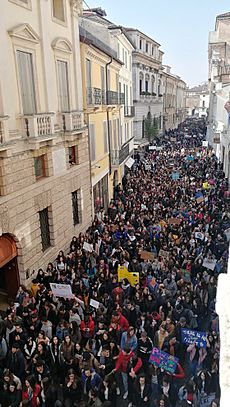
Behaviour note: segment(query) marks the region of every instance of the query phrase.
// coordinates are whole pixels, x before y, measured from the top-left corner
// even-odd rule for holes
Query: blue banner
[[[206,332],[199,331],[188,329],[181,328],[182,336],[182,343],[190,345],[189,344],[197,343],[196,344],[196,346],[200,348],[206,348],[207,341],[207,337]]]

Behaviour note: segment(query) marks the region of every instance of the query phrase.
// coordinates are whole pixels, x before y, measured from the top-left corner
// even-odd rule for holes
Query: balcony
[[[106,99],[107,105],[123,105],[125,101],[124,94],[125,93],[119,93],[114,91],[110,91],[110,90],[106,92]]]
[[[135,115],[135,107],[133,106],[124,106],[124,116],[127,117],[134,117]]]
[[[94,88],[89,87],[88,89],[87,87],[87,104],[90,105],[101,105],[103,100],[103,91],[99,88],[92,87]]]
[[[38,113],[40,114],[23,115],[22,122],[23,120],[23,125],[22,127],[24,136],[28,138],[33,138],[45,136],[50,136],[54,134],[54,113]]]
[[[8,141],[9,137],[9,132],[7,118],[8,120],[9,116],[0,116],[0,144],[2,144]]]
[[[78,111],[72,111],[68,112],[63,112],[62,117],[62,129],[65,133],[65,131],[70,132],[74,132],[81,131],[84,126],[83,113]]]
[[[117,167],[123,163],[129,155],[129,143],[128,143],[123,146],[122,146],[120,150],[112,150],[110,154],[111,160],[111,165]]]
[[[140,95],[140,97],[141,101],[149,103],[150,101],[150,103],[161,104],[163,103],[162,96],[163,95],[156,96],[156,94],[154,93],[142,92]]]

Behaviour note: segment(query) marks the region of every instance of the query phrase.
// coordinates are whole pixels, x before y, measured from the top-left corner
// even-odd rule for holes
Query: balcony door
[[[68,65],[66,61],[57,60],[57,66],[58,80],[59,98],[60,108],[61,112],[68,112],[70,109],[69,98],[69,94],[68,73]]]
[[[17,58],[19,77],[20,87],[20,91],[22,104],[23,114],[31,114],[36,113],[36,107],[35,88],[34,79],[33,62],[31,53],[21,51],[17,51]]]

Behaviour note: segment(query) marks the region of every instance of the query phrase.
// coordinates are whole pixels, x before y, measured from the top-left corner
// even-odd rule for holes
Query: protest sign
[[[171,141],[174,142],[178,141],[177,140],[176,138],[172,137],[171,136]]]
[[[225,230],[224,233],[226,236],[228,243],[230,240],[230,228],[229,228]]]
[[[201,196],[195,200],[198,202],[196,203],[200,204],[200,203],[204,202],[204,198],[205,197]]]
[[[100,304],[99,302],[93,299],[90,299],[90,306],[94,307],[94,308],[98,309]]]
[[[208,141],[203,141],[202,144],[203,147],[208,147]]]
[[[89,242],[84,242],[83,246],[83,250],[90,252],[93,252],[93,245],[88,243]]]
[[[162,147],[161,146],[157,146],[156,149],[156,151],[161,151],[162,149]]]
[[[145,164],[145,171],[150,171],[152,168],[151,164]]]
[[[151,252],[146,251],[142,251],[140,254],[141,259],[146,260],[154,261],[155,257],[153,253]]]
[[[132,286],[133,286],[139,283],[139,273],[137,272],[129,272],[127,268],[124,266],[119,266],[118,269],[118,282],[121,282],[124,278],[128,278],[127,279]]]
[[[185,281],[183,282],[190,283],[191,281],[191,277],[190,273],[186,270],[185,269],[181,269],[181,273],[182,279]]]
[[[179,180],[180,176],[181,175],[177,172],[173,172],[172,175],[172,180]]]
[[[208,182],[205,182],[201,185],[204,187],[202,188],[206,190],[210,188],[210,186]]]
[[[73,298],[74,296],[72,292],[71,286],[67,284],[60,284],[50,283],[50,287],[52,292],[55,297],[69,298]]]
[[[179,359],[173,356],[154,347],[150,356],[149,362],[156,366],[161,368],[167,372],[172,374],[175,372]]]
[[[186,157],[187,161],[193,161],[194,159],[194,157],[190,155]]]
[[[213,271],[215,268],[215,267],[217,260],[213,259],[205,258],[203,262],[202,266]]]
[[[148,287],[152,292],[156,289],[158,285],[156,281],[155,277],[149,276],[148,279]]]
[[[204,234],[200,232],[195,232],[195,238],[198,239],[203,240],[204,238]]]
[[[198,331],[190,329],[181,328],[182,338],[182,343],[190,345],[189,344],[197,343],[196,344],[196,346],[200,348],[206,348],[207,341],[207,337],[206,332]]]
[[[180,225],[181,221],[181,219],[177,218],[169,218],[168,221],[169,224],[176,225]]]
[[[157,147],[153,145],[154,146],[149,146],[149,150],[151,151],[152,150],[156,150]]]
[[[166,259],[167,261],[169,259],[170,253],[161,249],[159,252],[159,256]]]

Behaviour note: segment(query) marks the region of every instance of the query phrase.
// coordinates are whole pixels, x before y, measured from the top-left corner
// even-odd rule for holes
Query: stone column
[[[220,356],[220,377],[221,399],[220,407],[225,407],[229,405],[230,395],[230,306],[229,308],[230,302],[230,257],[229,255],[228,270],[228,274],[220,274],[218,279],[218,283],[216,303],[216,312],[218,313],[219,317],[220,337],[221,341]],[[229,253],[230,255],[230,248]]]

